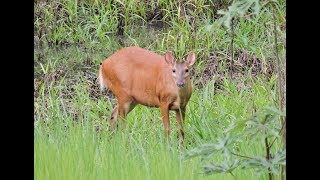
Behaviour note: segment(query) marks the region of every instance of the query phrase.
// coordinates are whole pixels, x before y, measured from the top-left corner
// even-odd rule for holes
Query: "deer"
[[[187,104],[192,94],[192,81],[190,69],[196,60],[194,52],[190,52],[187,57],[183,62],[177,60],[170,52],[166,52],[163,56],[148,50],[134,46],[130,47],[125,47],[117,51],[102,62],[99,69],[98,76],[98,81],[100,86],[100,90],[108,89],[114,94],[117,100],[117,104],[111,112],[110,125],[113,129],[117,128],[118,118],[121,118],[122,128],[125,128],[125,118],[138,104],[150,107],[160,108],[160,111],[164,126],[164,131],[167,141],[170,142],[170,128],[169,111],[175,111],[176,119],[178,127],[179,139],[179,144],[183,144],[184,138],[183,125],[185,118]]]

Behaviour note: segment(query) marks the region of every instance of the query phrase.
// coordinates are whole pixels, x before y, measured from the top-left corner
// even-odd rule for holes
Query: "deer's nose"
[[[179,88],[183,88],[185,85],[185,83],[183,82],[178,82],[177,85]]]

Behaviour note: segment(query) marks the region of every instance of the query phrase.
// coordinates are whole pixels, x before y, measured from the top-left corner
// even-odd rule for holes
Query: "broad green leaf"
[[[184,157],[186,159],[202,155],[206,156],[210,155],[218,150],[219,150],[218,145],[212,143],[210,144],[204,144],[199,147],[193,149],[187,152]]]
[[[237,15],[241,17],[245,15],[249,10],[253,11],[253,12],[256,16],[259,15],[261,7],[259,0],[240,0],[235,2],[230,6],[228,7],[228,11],[218,10],[218,12],[216,13],[223,15],[220,19],[221,19],[226,27],[230,28],[231,21],[233,17],[237,16]]]
[[[212,162],[211,162],[204,166],[203,165],[205,174],[210,175],[208,174],[217,173],[230,173],[239,166],[241,161],[238,159],[234,159],[229,165],[228,160],[223,162],[221,165],[217,165]]]

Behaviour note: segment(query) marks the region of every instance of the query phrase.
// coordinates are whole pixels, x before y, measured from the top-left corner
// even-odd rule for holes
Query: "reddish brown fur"
[[[101,66],[101,77],[104,84],[111,90],[118,100],[118,104],[114,109],[112,113],[112,126],[114,129],[117,123],[118,115],[122,121],[123,127],[125,127],[124,118],[137,104],[140,104],[151,107],[160,107],[166,134],[169,141],[170,128],[169,115],[169,110],[173,110],[176,111],[176,118],[178,123],[180,142],[181,144],[184,138],[184,134],[182,130],[183,121],[185,117],[185,110],[192,93],[191,79],[188,74],[184,71],[195,62],[190,63],[189,56],[186,62],[182,63],[176,63],[173,56],[169,53],[164,56],[159,55],[150,51],[137,47],[127,47],[116,52],[104,61]],[[181,88],[177,87],[178,78],[180,82],[184,81],[185,86]],[[173,69],[176,69],[177,73],[173,73]],[[173,58],[170,62],[170,57]],[[195,58],[193,53],[193,59]]]

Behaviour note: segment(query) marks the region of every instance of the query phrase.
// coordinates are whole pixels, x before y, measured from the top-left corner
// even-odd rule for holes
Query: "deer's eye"
[[[188,68],[187,70],[186,68],[185,72],[189,72]]]
[[[177,70],[173,69],[172,72],[175,73],[176,71]]]

